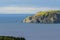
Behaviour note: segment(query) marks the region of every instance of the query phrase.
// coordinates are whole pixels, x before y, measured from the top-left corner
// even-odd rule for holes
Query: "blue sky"
[[[54,9],[59,9],[60,7],[60,0],[0,0],[0,13],[10,13],[8,14],[15,13],[36,13],[37,11],[44,10],[49,9],[47,10]]]
[[[28,6],[41,7],[60,7],[59,3],[60,5],[60,0],[0,0],[0,6],[8,6],[12,5],[19,6]]]

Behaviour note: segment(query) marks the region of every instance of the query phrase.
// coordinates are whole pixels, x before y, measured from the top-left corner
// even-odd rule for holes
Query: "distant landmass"
[[[19,37],[21,38],[17,37],[7,36],[0,36],[0,40],[25,40],[25,38]]]
[[[49,10],[47,11],[42,11],[38,12],[32,16],[30,16],[26,17],[23,21],[23,23],[45,23],[43,24],[49,23],[47,24],[54,23],[60,23],[60,10]]]

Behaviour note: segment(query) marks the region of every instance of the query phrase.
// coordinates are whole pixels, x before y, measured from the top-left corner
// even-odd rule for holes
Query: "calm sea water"
[[[0,14],[0,23],[13,23],[20,22],[28,16],[34,15],[32,14]]]
[[[24,19],[26,16],[31,16],[29,15],[0,15],[0,36],[4,35],[2,36],[6,35],[4,36],[10,36],[21,37],[21,36],[26,38],[26,40],[60,40],[60,24],[33,24],[21,23],[20,21]]]

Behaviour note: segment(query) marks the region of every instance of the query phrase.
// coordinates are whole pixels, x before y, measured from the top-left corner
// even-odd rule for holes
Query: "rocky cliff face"
[[[41,11],[32,16],[30,16],[24,19],[23,22],[28,23],[60,23],[60,10],[51,10],[49,11]]]

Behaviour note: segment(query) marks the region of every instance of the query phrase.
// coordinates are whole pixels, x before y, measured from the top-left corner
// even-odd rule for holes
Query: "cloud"
[[[4,6],[6,7],[0,7],[0,14],[19,14],[23,13],[24,14],[29,13],[27,14],[31,13],[29,14],[34,13],[35,13],[39,11],[43,11],[42,10],[44,11],[49,10],[59,9],[57,8],[48,8],[44,7],[46,8],[42,7],[38,8],[39,7],[26,7],[14,6],[6,6],[8,7]]]

